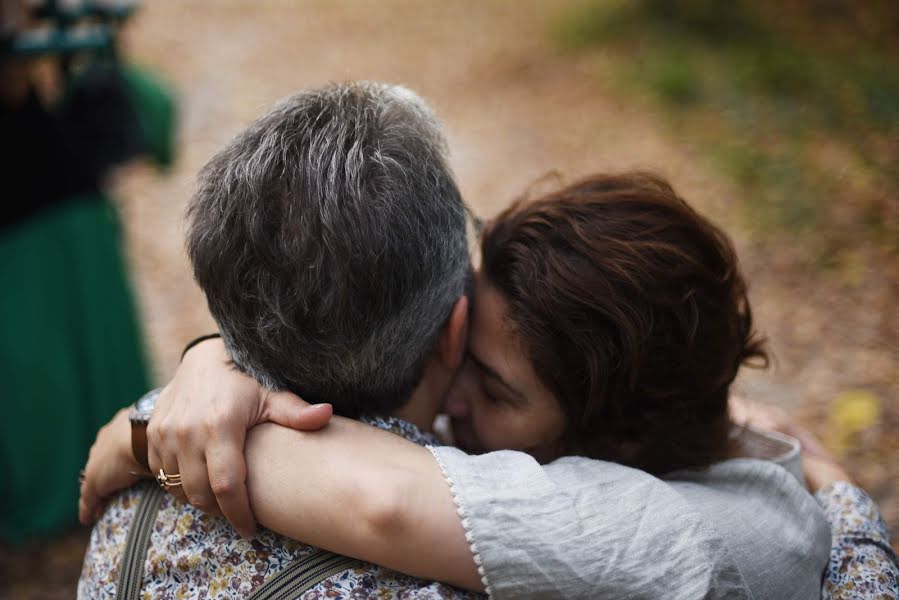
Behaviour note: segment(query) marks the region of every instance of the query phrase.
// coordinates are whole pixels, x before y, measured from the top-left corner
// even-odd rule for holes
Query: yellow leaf
[[[859,433],[876,424],[880,417],[881,399],[876,395],[870,392],[862,390],[848,390],[838,395],[833,402],[830,420],[830,433],[829,437],[833,448],[842,454],[848,450],[854,437]]]

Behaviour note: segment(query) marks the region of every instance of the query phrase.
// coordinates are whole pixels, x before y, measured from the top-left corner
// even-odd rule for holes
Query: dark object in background
[[[86,172],[100,179],[113,167],[138,157],[149,149],[134,107],[126,89],[127,82],[119,70],[113,67],[93,66],[73,79],[66,97],[58,109],[58,115],[63,125],[67,143],[73,151],[81,151],[80,167]]]
[[[4,132],[2,144],[5,156],[3,160],[4,201],[0,207],[0,228],[11,225],[67,199],[81,195],[98,194],[110,169],[142,154],[148,149],[134,106],[125,89],[126,82],[117,69],[106,67],[93,67],[74,79],[59,108],[54,111],[47,110],[33,91],[23,105],[16,108],[4,106],[0,110],[0,129]]]
[[[86,2],[61,6],[54,0],[31,6],[32,17],[40,26],[18,32],[4,23],[0,29],[0,60],[24,60],[32,56],[51,55],[55,57],[63,89],[62,97],[57,106],[46,107],[33,90],[21,105],[0,103],[0,128],[2,132],[4,200],[0,208],[0,228],[8,226],[72,197],[99,193],[108,170],[148,151],[146,138],[118,59],[117,46],[118,29],[134,12],[137,4],[130,2],[113,4]],[[75,68],[75,59],[87,59],[86,65],[80,69]]]

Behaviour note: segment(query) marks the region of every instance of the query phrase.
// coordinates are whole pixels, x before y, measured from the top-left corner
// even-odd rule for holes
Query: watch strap
[[[135,421],[131,421],[131,440],[132,452],[136,461],[145,468],[149,470],[147,427],[147,422]]]

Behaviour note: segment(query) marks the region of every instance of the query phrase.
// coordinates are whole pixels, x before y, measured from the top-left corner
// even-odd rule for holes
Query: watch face
[[[130,414],[130,420],[137,422],[148,422],[153,412],[157,398],[160,395],[161,389],[154,389],[141,397],[134,405]]]

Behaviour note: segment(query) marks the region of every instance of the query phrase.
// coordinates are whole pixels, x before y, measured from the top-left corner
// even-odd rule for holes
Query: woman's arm
[[[148,429],[150,469],[182,474],[183,486],[168,490],[204,510],[221,513],[248,536],[254,525],[243,477],[247,472],[253,511],[258,514],[263,525],[298,540],[424,578],[443,581],[479,592],[483,588],[448,486],[429,451],[395,435],[351,420],[338,418],[318,435],[306,434],[271,423],[253,427],[271,420],[300,429],[318,429],[331,415],[329,406],[311,407],[292,394],[267,392],[257,382],[228,366],[228,358],[221,340],[208,340],[188,351],[174,378],[160,395]],[[132,457],[130,424],[125,409],[100,431],[91,452],[81,490],[80,517],[84,524],[96,519],[106,498],[147,474]]]
[[[148,478],[152,475],[134,459],[130,442],[130,424],[128,416],[129,409],[121,409],[110,421],[98,431],[95,441],[90,450],[87,462],[81,476],[79,506],[79,520],[86,525],[98,519],[102,512],[106,499],[114,493],[131,486],[142,478]]]
[[[250,537],[255,527],[245,486],[246,470],[243,451],[246,432],[259,423],[271,422],[301,430],[314,430],[322,427],[331,419],[332,411],[329,404],[310,405],[289,392],[272,392],[233,367],[221,339],[207,338],[205,342],[189,344],[172,381],[159,394],[147,431],[149,467],[155,475],[161,467],[167,474],[178,473],[182,476],[183,486],[170,488],[171,493],[205,511],[223,514],[242,535]]]
[[[366,560],[424,579],[442,581],[467,589],[480,591],[484,589],[450,491],[438,465],[429,451],[395,435],[351,420],[335,417],[324,430],[310,434],[271,424],[258,426],[248,434],[246,452],[248,475],[247,481],[252,509],[261,524],[282,534],[332,551]]]
[[[440,468],[429,451],[396,435],[355,421],[337,417],[323,430],[308,434],[270,423],[256,426],[246,436],[247,487],[252,508],[261,524],[288,537],[339,553],[375,563],[424,579],[442,581],[479,592],[484,589],[452,497]],[[127,409],[123,409],[99,433],[91,449],[81,488],[79,511],[82,524],[97,520],[107,497],[149,475],[133,458]]]
[[[288,537],[426,579],[437,580],[478,591],[483,589],[447,484],[428,450],[382,430],[349,419],[336,418],[316,436],[293,429],[315,430],[331,417],[330,406],[311,407],[291,393],[266,391],[255,381],[232,367],[221,339],[209,339],[187,351],[173,381],[162,391],[148,429],[150,467],[182,474],[183,487],[170,490],[204,510],[220,510],[245,536],[252,533],[253,512],[261,524]]]

